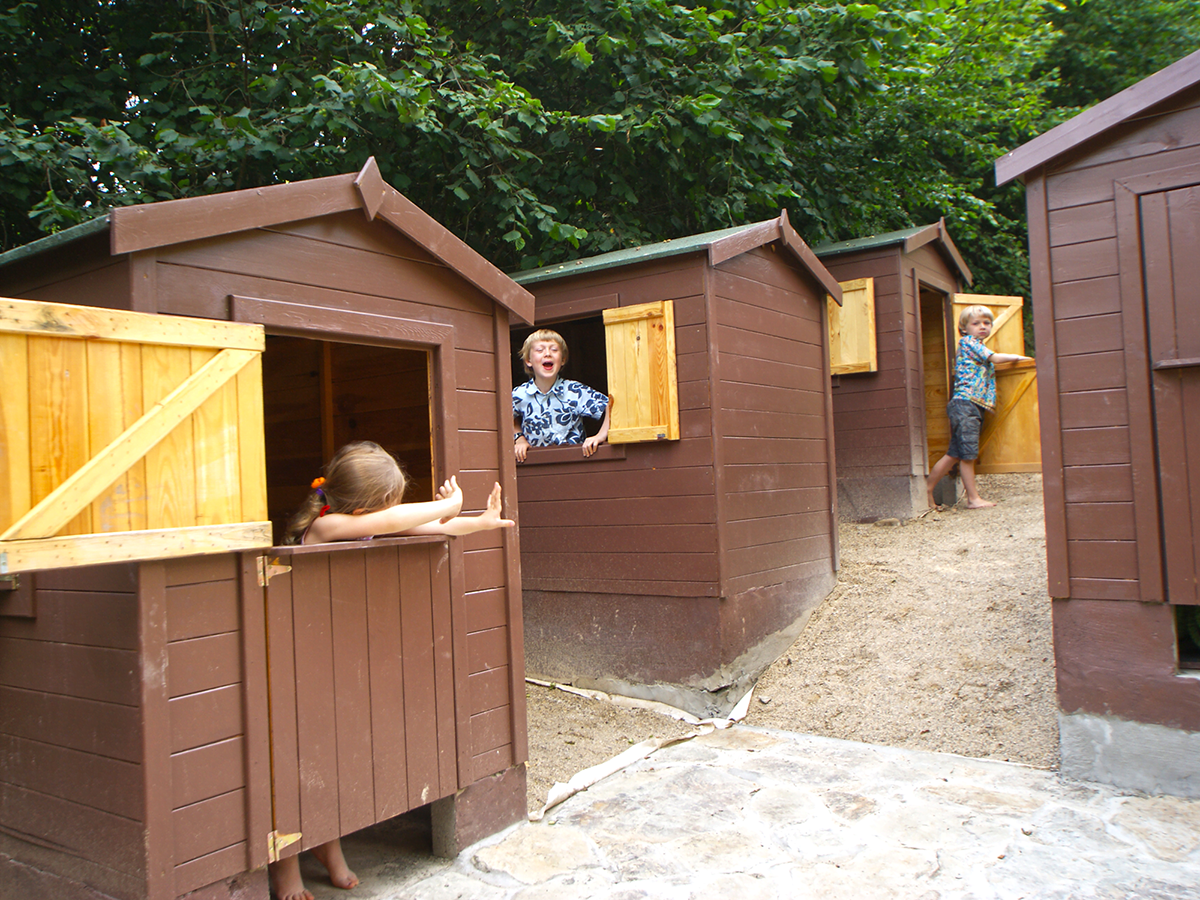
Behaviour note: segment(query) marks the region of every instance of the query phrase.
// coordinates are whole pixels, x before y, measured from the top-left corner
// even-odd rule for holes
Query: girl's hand
[[[515,521],[501,517],[502,509],[501,487],[497,481],[490,493],[485,511],[478,518],[483,530],[488,530],[498,528],[507,528],[514,527]]]
[[[463,503],[463,493],[457,484],[455,475],[450,477],[437,491],[436,496],[437,501],[450,501],[453,505],[453,511],[440,519],[441,524],[445,524],[458,515]]]

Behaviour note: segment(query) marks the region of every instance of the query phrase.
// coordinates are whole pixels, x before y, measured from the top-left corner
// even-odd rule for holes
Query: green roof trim
[[[0,254],[0,267],[12,264],[25,259],[107,230],[109,226],[109,215],[105,213],[89,221],[62,230]]]
[[[519,284],[524,285],[568,275],[581,274],[618,268],[624,266],[704,250],[717,241],[774,220],[766,220],[758,222],[637,247],[608,252],[587,258],[516,273],[509,276]]]
[[[905,242],[928,228],[928,224],[857,239],[831,243],[825,243],[813,246],[812,250],[818,257],[852,251],[872,248]]]

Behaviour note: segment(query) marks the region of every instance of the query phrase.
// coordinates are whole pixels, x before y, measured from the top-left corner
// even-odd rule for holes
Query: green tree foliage
[[[1045,92],[1071,82],[1051,61],[1069,39],[1079,50],[1092,39],[1049,16],[1118,5],[1104,0],[912,0],[899,4],[714,0],[704,6],[647,0],[218,0],[0,0],[0,247],[12,247],[117,205],[176,198],[352,171],[374,154],[385,177],[503,268],[512,269],[767,218],[784,208],[809,242],[846,239],[945,218],[984,291],[1027,294],[1023,202],[1019,185],[996,191],[991,175],[993,159],[1037,133],[1045,119]],[[1137,0],[1142,6],[1184,7],[1200,0]],[[1126,71],[1133,81],[1149,72],[1131,59]]]
[[[1046,94],[1055,120],[1060,121],[1115,94],[1146,76],[1200,48],[1200,0],[1056,0],[1049,4],[1048,19],[1059,36],[1039,67],[1042,72],[1054,75],[1056,80]]]

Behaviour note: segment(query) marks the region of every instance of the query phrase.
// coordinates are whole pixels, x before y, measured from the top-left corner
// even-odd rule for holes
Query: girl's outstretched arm
[[[461,509],[463,498],[461,490],[453,477],[438,491],[438,500],[424,502],[402,503],[378,511],[353,514],[331,513],[314,520],[305,538],[306,544],[349,540],[400,533],[443,533],[415,531],[417,527],[443,519],[452,521]]]
[[[459,536],[487,530],[514,527],[515,521],[501,517],[502,509],[501,487],[497,482],[490,493],[485,511],[477,516],[457,516],[450,519],[427,523],[408,530],[406,534],[440,534]]]

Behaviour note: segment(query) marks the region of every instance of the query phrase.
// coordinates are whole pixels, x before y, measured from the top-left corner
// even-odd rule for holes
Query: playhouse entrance
[[[282,858],[452,794],[458,788],[451,577],[445,537],[404,537],[319,545],[273,547],[260,581],[266,581],[265,601],[273,836],[273,852]],[[336,448],[352,440],[373,440],[398,457],[412,480],[406,500],[433,499],[435,418],[431,414],[431,354],[425,350],[335,342],[288,336],[268,336],[262,360],[268,504],[278,543],[287,522]]]
[[[955,333],[948,324],[949,300],[947,295],[922,285],[920,291],[920,317],[922,341],[923,378],[925,410],[927,467],[931,468],[949,447],[950,429],[946,408],[949,398],[951,354],[949,336]]]
[[[322,473],[323,465],[341,445],[354,440],[373,440],[398,458],[411,480],[406,500],[429,500],[433,498],[433,422],[431,418],[430,354],[424,350],[363,345],[268,334],[263,360],[263,380],[268,512],[275,529],[275,543],[281,543],[283,527],[307,495],[312,480]]]

